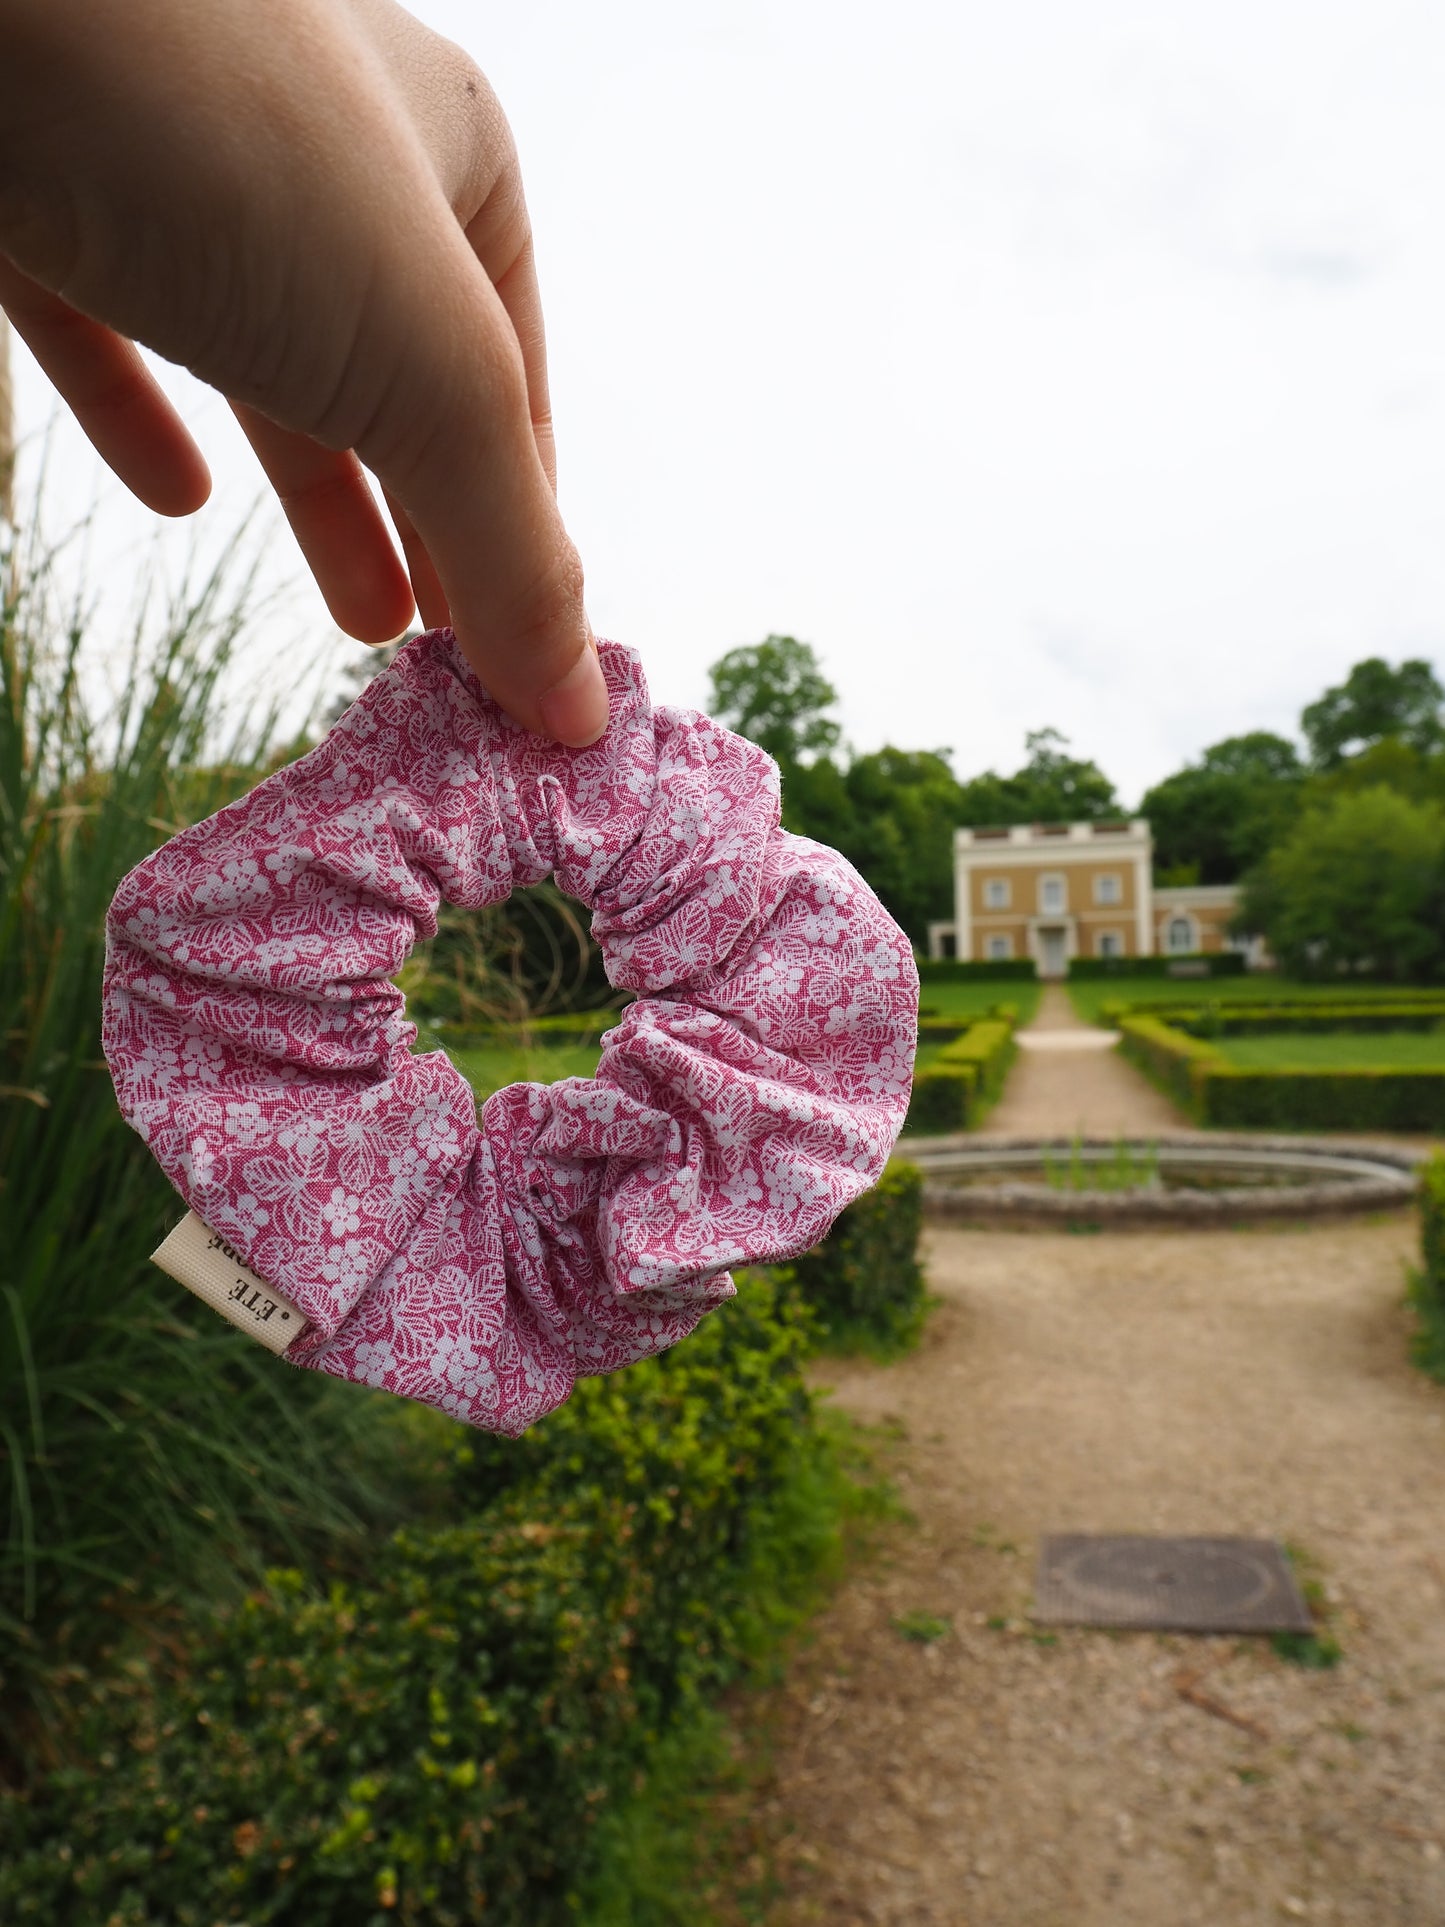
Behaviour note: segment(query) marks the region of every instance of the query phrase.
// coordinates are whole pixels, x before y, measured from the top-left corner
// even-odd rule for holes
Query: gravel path
[[[1189,1121],[1112,1048],[1107,1033],[1081,1025],[1062,987],[1046,985],[1034,1023],[1020,1034],[1021,1049],[1002,1096],[985,1121],[990,1134],[1069,1136],[1087,1130],[1101,1135],[1134,1132],[1144,1135],[1189,1127]]]
[[[1445,1392],[1409,1366],[1401,1275],[1416,1229],[1401,1216],[1304,1228],[1073,1235],[936,1228],[927,1239],[930,1276],[941,1301],[916,1355],[890,1367],[829,1364],[825,1376],[848,1413],[897,1428],[901,1487],[916,1523],[891,1532],[887,1554],[844,1586],[777,1699],[773,1771],[759,1818],[775,1845],[786,1895],[769,1920],[955,1927],[1252,1927],[1294,1918],[1350,1927],[1436,1927],[1445,1913]],[[1335,1671],[1305,1671],[1259,1641],[1071,1631],[1039,1635],[1026,1619],[1038,1540],[1047,1531],[1104,1529],[1275,1535],[1302,1549],[1322,1579],[1343,1658]],[[1094,1129],[1140,1128],[1139,1079],[1103,1082],[1108,1053],[1026,1054],[989,1129],[1039,1129],[1027,1106],[1059,1103],[1065,1069],[1089,1104],[1076,1121]],[[894,1621],[928,1614],[945,1628],[930,1644],[905,1639]]]

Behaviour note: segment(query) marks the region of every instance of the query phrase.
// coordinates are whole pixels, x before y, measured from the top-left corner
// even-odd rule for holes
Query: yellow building
[[[929,955],[984,962],[1033,957],[1041,977],[1063,977],[1070,959],[1198,954],[1238,947],[1227,931],[1238,900],[1235,886],[1156,887],[1152,881],[1152,838],[1147,820],[1134,820],[959,829],[955,835],[955,920],[929,926]]]

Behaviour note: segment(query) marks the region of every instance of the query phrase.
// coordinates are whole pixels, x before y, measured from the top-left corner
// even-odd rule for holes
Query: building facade
[[[955,913],[953,921],[929,926],[929,955],[983,962],[1033,958],[1042,977],[1063,977],[1070,959],[1196,954],[1240,946],[1227,933],[1238,900],[1235,886],[1156,887],[1152,881],[1152,838],[1147,820],[958,829],[954,845]]]

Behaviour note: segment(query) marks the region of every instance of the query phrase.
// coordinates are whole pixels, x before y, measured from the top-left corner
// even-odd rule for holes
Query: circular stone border
[[[926,1211],[958,1221],[1059,1223],[1081,1221],[1112,1225],[1184,1223],[1225,1227],[1252,1220],[1305,1217],[1403,1208],[1414,1201],[1417,1188],[1415,1169],[1425,1154],[1412,1148],[1278,1136],[1166,1133],[1153,1136],[1041,1138],[958,1136],[904,1141],[896,1155],[916,1165],[924,1174],[923,1200]],[[955,1188],[937,1181],[947,1174],[1039,1164],[1045,1156],[1069,1156],[1076,1150],[1101,1162],[1117,1155],[1121,1145],[1138,1154],[1156,1153],[1160,1161],[1218,1166],[1274,1164],[1280,1171],[1318,1173],[1318,1180],[1273,1191],[1252,1186],[1195,1193],[1159,1191],[1067,1190],[1026,1182],[973,1189]]]

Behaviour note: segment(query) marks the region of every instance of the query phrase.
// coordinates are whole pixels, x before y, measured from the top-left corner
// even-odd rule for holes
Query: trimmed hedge
[[[917,967],[921,984],[965,982],[994,979],[1037,980],[1037,971],[1034,959],[981,960],[937,959],[917,959]]]
[[[1377,1130],[1411,1132],[1445,1131],[1445,1070],[1398,1068],[1374,1070],[1259,1070],[1225,1066],[1208,1070],[1203,1080],[1202,1122],[1226,1128]]]
[[[798,1616],[837,1549],[850,1488],[800,1371],[821,1332],[899,1343],[915,1333],[926,1303],[916,1249],[921,1220],[921,1174],[897,1164],[796,1267],[738,1275],[739,1295],[673,1350],[607,1377],[581,1380],[567,1403],[517,1441],[471,1431],[417,1406],[409,1414],[441,1469],[426,1520],[374,1546],[366,1574],[322,1586],[282,1570],[237,1608],[213,1612],[101,1678],[67,1676],[75,1713],[66,1763],[34,1790],[0,1800],[0,1919],[59,1927],[367,1926],[389,1920],[420,1927],[545,1927],[573,1921],[596,1860],[597,1820],[630,1800],[662,1741]]]
[[[998,1096],[1018,1049],[1013,1036],[1018,1007],[1000,1003],[989,1017],[975,1020],[940,1051],[936,1066],[915,1073],[909,1110],[904,1130],[917,1133],[944,1134],[974,1127]]]
[[[788,1273],[743,1277],[738,1298],[667,1355],[579,1385],[570,1402],[518,1442],[459,1433],[441,1509],[451,1522],[406,1528],[376,1547],[367,1578],[320,1589],[293,1572],[273,1573],[265,1590],[185,1634],[184,1650],[156,1650],[85,1690],[71,1757],[31,1798],[12,1795],[0,1810],[0,1919],[21,1922],[208,1927],[223,1921],[345,1927],[385,1920],[449,1927],[485,1920],[530,1927],[576,1918],[567,1901],[588,1869],[595,1819],[632,1788],[661,1732],[732,1675],[836,1543],[842,1484],[799,1372],[813,1332]]]
[[[1189,973],[1218,978],[1243,975],[1248,967],[1244,953],[1224,951],[1162,955],[1114,957],[1072,957],[1068,964],[1068,977],[1075,980],[1092,980],[1112,978],[1159,978],[1171,975],[1173,966],[1183,965],[1191,967]]]
[[[1197,1037],[1246,1036],[1267,1032],[1314,1033],[1318,1034],[1404,1030],[1428,1032],[1445,1027],[1445,997],[1435,1002],[1314,1005],[1300,1002],[1277,1005],[1231,1005],[1226,1002],[1198,1008],[1181,1006],[1168,1012],[1168,1023]]]
[[[1421,1268],[1412,1275],[1410,1293],[1417,1319],[1414,1350],[1417,1361],[1434,1376],[1445,1382],[1445,1153],[1437,1153],[1419,1168],[1419,1192],[1421,1223]]]
[[[1122,1017],[1120,1049],[1199,1123],[1227,1128],[1256,1128],[1432,1131],[1445,1128],[1445,1071],[1425,1068],[1339,1069],[1248,1069],[1229,1064],[1210,1042],[1149,1014]]]
[[[1224,1064],[1221,1056],[1210,1044],[1200,1041],[1153,1015],[1124,1015],[1119,1022],[1121,1051],[1185,1110],[1200,1117],[1200,1081],[1206,1070]]]
[[[823,1344],[834,1347],[903,1346],[918,1333],[927,1304],[924,1274],[916,1253],[923,1215],[921,1170],[911,1164],[893,1162],[877,1185],[844,1211],[827,1240],[794,1263],[797,1288],[818,1323]]]
[[[969,1128],[978,1073],[973,1066],[941,1067],[915,1072],[904,1132],[932,1135],[949,1134]]]

